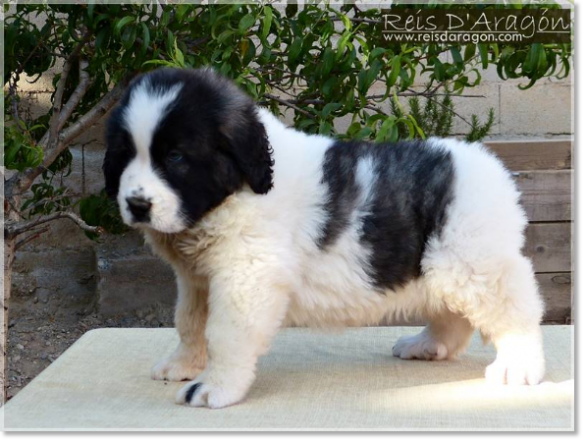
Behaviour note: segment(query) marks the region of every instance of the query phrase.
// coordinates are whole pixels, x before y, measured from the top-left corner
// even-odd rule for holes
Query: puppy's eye
[[[184,158],[182,153],[180,151],[176,150],[172,150],[168,153],[167,157],[167,161],[174,163],[181,162]]]

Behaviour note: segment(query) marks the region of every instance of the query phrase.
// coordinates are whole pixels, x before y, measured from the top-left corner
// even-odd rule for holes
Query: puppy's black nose
[[[130,211],[134,217],[136,221],[146,221],[149,219],[149,215],[150,209],[152,205],[149,201],[143,198],[137,197],[130,197],[126,199]]]

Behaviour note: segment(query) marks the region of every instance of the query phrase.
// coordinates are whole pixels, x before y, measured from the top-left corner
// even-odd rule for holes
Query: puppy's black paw
[[[193,397],[197,391],[203,384],[201,383],[195,383],[188,388],[185,394],[185,402],[188,404],[192,403],[191,402]]]
[[[221,377],[217,376],[210,376],[208,372],[204,372],[193,381],[186,384],[177,392],[176,401],[179,404],[194,407],[222,408],[236,403],[243,399],[249,387],[248,385],[243,385],[233,381],[233,378],[226,376]]]

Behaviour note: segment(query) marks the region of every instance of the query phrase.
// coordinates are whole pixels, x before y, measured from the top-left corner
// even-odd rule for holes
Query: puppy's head
[[[248,184],[255,193],[264,194],[272,187],[272,163],[269,145],[264,127],[258,118],[254,102],[231,82],[210,69],[191,70],[171,69],[160,69],[136,79],[129,87],[117,108],[112,113],[107,124],[107,150],[103,166],[108,196],[117,199],[124,222],[132,226],[147,226],[158,231],[168,233],[179,232],[195,224],[204,214],[220,204],[227,197]]]

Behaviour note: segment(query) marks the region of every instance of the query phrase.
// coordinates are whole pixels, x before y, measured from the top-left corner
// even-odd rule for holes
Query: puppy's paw
[[[178,392],[176,399],[178,404],[196,407],[207,407],[213,409],[222,408],[237,403],[244,397],[245,393],[238,392],[229,390],[219,386],[206,383],[195,381],[189,383]]]
[[[535,385],[540,383],[544,377],[545,371],[545,361],[540,330],[530,334],[516,335],[511,334],[503,337],[496,341],[496,346],[498,350],[496,359],[492,364],[487,367],[485,374],[486,379],[492,383],[514,385]]]
[[[192,380],[196,378],[204,369],[204,364],[198,363],[191,358],[182,358],[170,357],[162,360],[153,367],[151,374],[152,379],[157,380],[179,381]]]
[[[402,359],[442,360],[448,358],[448,350],[446,346],[427,333],[423,332],[417,335],[406,337],[401,337],[393,348],[393,355]]]
[[[545,359],[537,355],[531,357],[527,357],[521,353],[517,355],[513,355],[509,353],[505,355],[498,355],[495,361],[486,368],[485,375],[487,381],[496,384],[521,385],[536,385],[540,383],[544,377],[545,371]]]
[[[245,396],[254,378],[246,380],[247,376],[245,375],[241,377],[235,376],[225,376],[213,374],[206,370],[199,376],[194,381],[190,382],[178,391],[176,398],[177,404],[195,407],[207,407],[213,409],[226,407],[241,401]]]

